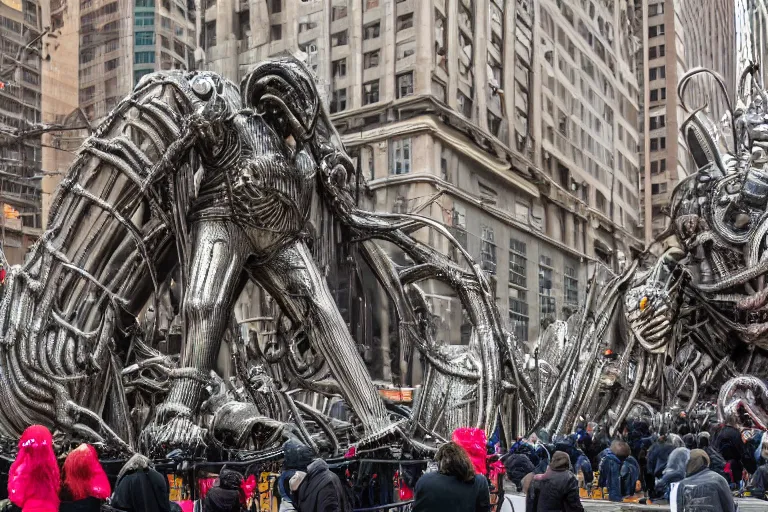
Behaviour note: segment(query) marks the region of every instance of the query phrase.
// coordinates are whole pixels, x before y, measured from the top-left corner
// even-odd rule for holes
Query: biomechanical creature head
[[[679,263],[682,252],[677,249],[670,249],[645,272],[638,273],[624,299],[625,314],[631,330],[643,347],[651,353],[663,353],[666,349],[675,318],[679,309],[680,286],[684,275]]]

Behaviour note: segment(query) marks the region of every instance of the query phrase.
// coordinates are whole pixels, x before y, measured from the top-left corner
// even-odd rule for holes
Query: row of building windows
[[[414,94],[413,72],[408,72],[396,76],[396,97],[400,99]],[[376,103],[380,101],[380,80],[376,79],[363,84],[362,89],[362,104],[367,105]],[[345,110],[348,106],[347,88],[342,88],[334,91],[331,98],[330,107],[331,113],[336,113]],[[334,78],[346,76],[346,59],[334,62]]]

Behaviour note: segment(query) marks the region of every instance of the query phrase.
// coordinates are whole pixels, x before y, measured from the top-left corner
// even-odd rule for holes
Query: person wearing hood
[[[502,459],[505,469],[506,478],[514,485],[516,490],[520,490],[522,487],[522,482],[526,475],[533,472],[535,467],[527,455],[516,453],[509,454]]]
[[[553,454],[551,462],[545,473],[535,476],[526,494],[526,512],[583,511],[579,495],[579,485],[576,478],[570,470],[571,466],[569,455],[564,452],[558,450]]]
[[[317,458],[307,466],[306,471],[296,470],[289,482],[289,488],[294,499],[292,501],[295,508],[300,512],[351,512],[352,508],[344,488],[338,476],[331,471],[327,463],[323,459]]]
[[[591,485],[594,477],[591,464],[588,458],[583,451],[578,448],[577,443],[578,439],[575,434],[555,442],[555,450],[566,453],[569,457],[571,466],[575,474],[582,472],[585,484]]]
[[[416,483],[412,512],[442,512],[446,511],[465,512],[490,512],[490,497],[488,481],[484,475],[475,472],[475,468],[467,452],[458,444],[454,442],[449,442],[440,446],[435,456],[437,471],[427,472]],[[305,512],[303,508],[299,507],[299,512]]]
[[[106,474],[99,461],[97,452],[93,446],[86,444],[81,444],[66,457],[63,467],[64,480],[60,494],[61,499],[60,512],[99,512],[103,503],[111,494],[110,484]]]
[[[686,476],[686,467],[690,454],[690,449],[684,448],[676,448],[670,455],[666,467],[663,472],[662,478],[656,481],[655,490],[657,496],[661,496],[668,501],[672,484],[683,480]]]
[[[279,512],[289,512],[297,510],[293,504],[294,496],[291,495],[289,481],[297,471],[301,471],[306,472],[314,457],[312,449],[295,439],[289,439],[283,444],[284,460],[283,467],[280,475],[276,481],[277,495],[279,498]]]
[[[742,478],[743,468],[743,461],[745,454],[745,446],[739,429],[731,424],[725,424],[720,429],[715,436],[712,442],[713,448],[722,456],[726,463],[730,463],[731,483],[736,484],[737,488]]]
[[[53,442],[51,433],[46,427],[39,425],[32,425],[25,430],[18,443],[18,453],[9,471],[8,478],[8,490],[9,500],[24,512],[58,512],[60,501],[59,497],[60,477],[59,468],[53,449]]]
[[[169,497],[170,489],[168,479],[153,468],[149,459],[141,454],[134,454],[119,472],[111,503],[112,508],[125,512],[170,512],[171,506]]]
[[[768,490],[768,437],[763,432],[762,440],[760,446],[760,450],[756,458],[760,464],[754,474],[749,485],[749,489],[753,497],[764,500],[768,498],[766,495],[766,490]]]
[[[601,454],[601,461],[599,467],[599,480],[598,485],[602,488],[608,488],[610,501],[621,502],[623,498],[634,494],[640,471],[639,463],[631,455],[629,446],[625,441],[616,440],[611,443],[610,447]]]
[[[245,501],[245,496],[242,487],[244,479],[243,475],[236,471],[223,467],[214,485],[207,493],[203,501],[203,512],[242,512]]]
[[[669,435],[663,435],[653,444],[649,450],[647,457],[646,473],[645,478],[647,489],[654,489],[656,480],[662,478],[663,472],[666,467],[668,459],[673,450],[676,448]]]
[[[707,512],[711,511],[726,512],[734,512],[735,504],[729,488],[728,482],[721,476],[709,469],[709,458],[705,451],[698,449],[691,451],[686,468],[686,478],[680,481],[677,493],[677,509],[686,512]]]

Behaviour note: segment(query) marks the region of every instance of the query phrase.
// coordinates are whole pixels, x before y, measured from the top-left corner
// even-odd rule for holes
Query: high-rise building
[[[638,238],[637,86],[633,68],[634,50],[625,20],[626,2],[601,1],[563,2],[550,0],[279,0],[215,0],[205,4],[202,31],[207,67],[237,81],[260,60],[287,53],[302,57],[316,73],[334,120],[350,153],[359,159],[377,210],[420,213],[443,223],[493,278],[499,308],[508,312],[509,326],[522,341],[534,342],[543,325],[563,318],[583,301],[588,262],[597,260],[613,265],[642,245]],[[424,286],[437,327],[437,339],[450,343],[466,342],[468,322],[450,289],[430,282]],[[371,336],[385,347],[392,332],[385,300],[375,306]],[[433,231],[417,235],[449,255],[449,246]]]
[[[0,5],[0,203],[10,206],[18,215],[9,216],[0,214],[1,232],[0,242],[9,263],[21,263],[25,251],[39,235],[41,226],[40,207],[41,196],[39,174],[41,155],[41,138],[37,130],[41,121],[41,62],[40,55],[42,27],[40,7],[36,0],[1,0]]]
[[[51,31],[46,40],[46,54],[51,57],[44,66],[45,84],[44,113],[47,123],[60,125],[65,129],[46,135],[47,144],[43,160],[43,212],[46,218],[51,198],[76,149],[87,134],[123,98],[128,95],[142,76],[157,70],[194,70],[196,41],[196,12],[194,2],[188,3],[184,0],[51,0],[47,14],[51,22]]]
[[[644,170],[642,188],[644,205],[650,205],[644,212],[645,238],[649,243],[668,226],[669,220],[664,210],[676,185],[689,173],[694,172],[680,130],[686,115],[678,95],[678,82],[687,71],[696,67],[708,68],[721,74],[732,98],[736,79],[736,44],[734,0],[635,0],[634,23],[643,40],[642,51],[638,54],[641,64],[638,68],[642,78],[643,112],[642,132],[644,136],[641,155]],[[690,81],[684,100],[689,109],[702,107],[713,120],[718,121],[725,113],[725,99],[710,76],[702,75]]]
[[[766,70],[766,60],[768,49],[768,3],[764,0],[735,0],[735,20],[736,42],[737,73],[741,73],[751,62],[758,62],[762,67],[762,77],[768,76],[768,70]]]

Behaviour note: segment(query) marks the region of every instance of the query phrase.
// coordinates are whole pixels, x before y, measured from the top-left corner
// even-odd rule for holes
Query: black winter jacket
[[[321,459],[317,459],[308,466],[306,475],[299,487],[294,504],[299,512],[351,512],[351,507],[338,476],[331,472],[326,462]]]
[[[119,479],[115,487],[111,505],[115,509],[127,512],[170,512],[169,483],[165,477],[154,469],[147,468],[138,470],[126,474]]]
[[[102,500],[93,497],[89,497],[84,499],[75,501],[63,501],[60,503],[59,512],[100,512],[102,503]]]
[[[411,512],[490,512],[490,499],[488,482],[485,476],[477,474],[472,482],[462,482],[454,476],[442,474],[437,472],[431,472],[423,475],[416,484],[415,491],[415,501]]]
[[[576,478],[569,470],[554,470],[550,467],[544,474],[536,475],[528,491],[526,502],[526,512],[553,512],[557,511],[568,512],[584,511],[579,495],[579,486]]]
[[[528,457],[522,454],[511,454],[503,460],[507,477],[515,486],[519,491],[522,487],[522,479],[528,474],[534,472],[535,467]]]

